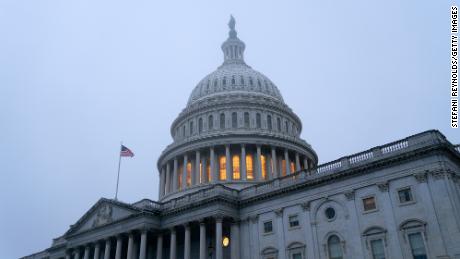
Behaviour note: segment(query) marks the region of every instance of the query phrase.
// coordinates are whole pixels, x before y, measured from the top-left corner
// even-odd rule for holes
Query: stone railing
[[[190,203],[199,201],[216,196],[225,196],[234,199],[241,199],[248,198],[255,195],[264,194],[274,190],[296,184],[300,182],[313,180],[328,175],[358,167],[364,164],[395,156],[399,154],[415,150],[432,146],[436,144],[444,143],[454,146],[438,131],[432,130],[424,132],[393,142],[380,146],[355,154],[348,156],[320,165],[316,168],[305,171],[299,171],[289,175],[268,181],[245,188],[239,191],[225,186],[222,184],[216,184],[188,194],[175,198],[163,203],[158,203],[148,200],[149,204],[144,200],[135,204],[143,205],[147,204],[151,208],[160,208],[164,210],[172,209],[180,207]],[[460,152],[460,144],[453,147]]]

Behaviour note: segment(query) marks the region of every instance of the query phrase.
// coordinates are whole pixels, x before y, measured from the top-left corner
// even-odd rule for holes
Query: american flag
[[[121,145],[121,149],[120,154],[121,157],[133,157],[134,155],[134,153],[128,148],[123,145]]]

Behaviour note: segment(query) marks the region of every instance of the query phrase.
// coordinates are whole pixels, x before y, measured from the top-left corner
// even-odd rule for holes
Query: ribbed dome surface
[[[283,99],[277,87],[264,75],[245,64],[238,63],[236,64],[224,64],[201,80],[197,86],[193,90],[188,102],[187,106],[189,106],[196,102],[207,98],[208,97],[214,97],[218,95],[224,95],[229,93],[238,92],[254,93],[255,94],[271,97],[283,103]]]

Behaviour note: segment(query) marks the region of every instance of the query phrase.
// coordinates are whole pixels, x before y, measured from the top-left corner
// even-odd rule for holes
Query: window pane
[[[407,189],[405,189],[398,191],[398,194],[400,202],[403,203],[407,202],[412,201],[412,196],[411,191],[408,187]]]
[[[289,216],[289,223],[290,227],[295,227],[299,226],[298,216],[296,215],[292,215],[294,216]]]
[[[248,154],[247,156],[246,154],[246,166],[247,178],[248,180],[252,180],[254,179],[253,168],[253,159],[252,155]]]
[[[191,162],[188,162],[187,165],[186,177],[187,183],[186,181],[187,186],[191,186],[191,180],[192,166]]]
[[[411,249],[412,253],[414,259],[427,259],[426,251],[421,233],[413,233],[415,234],[410,234],[408,235]]]
[[[225,156],[221,156],[219,159],[219,168],[220,180],[226,180],[226,158]]]
[[[286,176],[286,170],[287,172],[286,167],[286,160],[283,159],[282,162],[282,168],[281,166],[282,170],[282,176]]]
[[[267,168],[266,159],[265,155],[261,155],[261,165],[262,169],[261,167],[262,177],[263,179],[267,179]]]
[[[239,155],[234,155],[232,159],[233,173],[233,179],[238,180],[240,179],[240,159]]]
[[[385,255],[383,243],[382,239],[377,239],[379,240],[374,240],[370,242],[371,246],[372,253],[373,259],[385,259]]]
[[[292,259],[302,259],[302,257],[301,253],[296,253],[292,255]]]
[[[371,197],[363,199],[364,211],[367,211],[376,209],[375,199],[374,197]]]
[[[337,236],[333,235],[335,236],[331,236],[328,241],[329,254],[329,258],[332,259],[343,259],[342,252],[341,243],[340,245],[340,240]]]
[[[273,228],[272,227],[272,222],[270,221],[266,222],[264,222],[264,233],[268,233],[272,232]]]

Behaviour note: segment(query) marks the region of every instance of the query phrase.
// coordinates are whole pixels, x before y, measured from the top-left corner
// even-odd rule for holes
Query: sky
[[[227,37],[229,15],[234,14],[239,38],[246,43],[245,60],[250,66],[266,75],[278,86],[286,102],[303,122],[302,138],[314,147],[321,164],[430,129],[438,129],[454,144],[460,143],[460,130],[451,129],[449,121],[450,90],[449,49],[450,1],[394,1],[266,1],[202,1],[40,0],[0,0],[0,258],[18,258],[50,247],[52,239],[61,235],[102,197],[114,198],[120,140],[135,153],[135,157],[122,159],[119,200],[130,203],[146,198],[156,200],[158,193],[157,159],[164,148],[171,143],[170,125],[185,106],[191,91],[202,78],[217,68],[224,61],[220,46]]]

